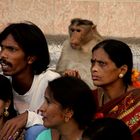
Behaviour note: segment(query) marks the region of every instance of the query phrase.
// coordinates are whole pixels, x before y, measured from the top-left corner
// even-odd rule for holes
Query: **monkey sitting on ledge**
[[[95,26],[92,21],[84,19],[78,18],[74,18],[76,19],[72,19],[70,24],[69,27],[69,39],[65,41],[64,40],[62,51],[59,59],[57,64],[56,65],[56,71],[60,73],[60,74],[73,76],[80,77],[93,89],[95,89],[95,86],[94,86],[92,81],[91,74],[90,70],[91,64],[90,62],[92,53],[91,52],[92,48],[99,42],[104,39],[102,38],[103,37],[99,34],[96,28],[96,24]]]

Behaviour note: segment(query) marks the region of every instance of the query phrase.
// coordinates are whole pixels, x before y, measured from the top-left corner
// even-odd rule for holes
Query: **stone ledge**
[[[48,43],[50,55],[51,60],[50,67],[53,69],[55,69],[55,66],[60,56],[61,51],[63,42],[68,38],[68,35],[46,35],[46,38]],[[130,47],[132,51],[134,58],[133,56],[134,62],[134,67],[138,68],[140,71],[140,61],[139,63],[140,57],[140,38],[130,37],[124,38],[126,37],[116,37],[108,36],[104,36],[105,39],[109,38],[114,39],[120,40],[128,44]]]

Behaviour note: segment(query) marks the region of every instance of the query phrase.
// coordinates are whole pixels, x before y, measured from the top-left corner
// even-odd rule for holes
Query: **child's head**
[[[122,121],[118,119],[112,118],[100,118],[102,119],[97,119],[91,123],[89,127],[88,128],[84,130],[82,137],[82,140],[106,140],[104,139],[111,140],[124,140],[124,139],[128,140],[132,140],[131,132],[130,131],[128,126]]]

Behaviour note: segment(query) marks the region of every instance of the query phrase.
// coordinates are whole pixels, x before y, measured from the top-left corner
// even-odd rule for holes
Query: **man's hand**
[[[16,135],[18,135],[20,132],[25,126],[27,121],[28,116],[28,112],[27,111],[22,114],[18,115],[18,116],[7,121],[6,122],[3,127],[0,131],[0,140],[7,140],[14,139]]]

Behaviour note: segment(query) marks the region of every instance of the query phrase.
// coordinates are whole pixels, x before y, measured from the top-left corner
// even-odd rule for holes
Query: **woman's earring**
[[[119,78],[123,78],[124,75],[121,73],[119,74]]]
[[[5,109],[4,113],[3,113],[5,117],[8,117],[9,116],[8,107],[5,107]]]
[[[70,118],[69,117],[65,117],[65,122],[68,122]]]

